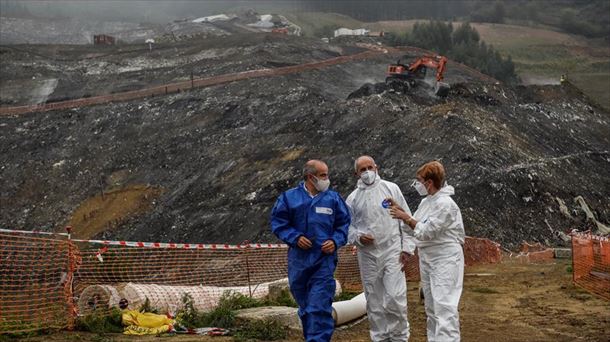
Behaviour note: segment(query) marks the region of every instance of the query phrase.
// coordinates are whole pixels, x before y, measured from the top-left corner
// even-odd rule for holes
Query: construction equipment
[[[410,89],[420,85],[428,85],[425,80],[428,69],[436,69],[435,81],[433,86],[435,95],[443,97],[447,96],[450,88],[449,84],[442,82],[445,69],[448,60],[446,57],[437,55],[425,55],[406,65],[401,63],[400,59],[394,64],[388,66],[386,78],[386,83],[396,90],[397,87]]]

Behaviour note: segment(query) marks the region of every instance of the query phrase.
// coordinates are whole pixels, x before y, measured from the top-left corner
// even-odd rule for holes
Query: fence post
[[[248,253],[249,246],[249,242],[250,241],[246,240],[241,244],[246,246],[245,247],[245,252],[246,272],[248,285],[249,295],[251,299],[253,295],[251,287],[251,281],[249,263],[249,255],[248,257],[249,251]]]
[[[576,280],[575,275],[575,252],[574,243],[575,245],[573,230],[570,234],[571,240],[571,248],[572,256],[571,260],[572,272],[572,281],[574,284]]]
[[[74,276],[74,272],[76,268],[76,260],[73,249],[74,246],[71,241],[71,234],[72,226],[66,226],[65,228],[68,234],[67,238],[68,248],[68,260],[64,291],[66,299],[67,313],[68,320],[67,329],[69,330],[73,330],[75,326],[75,321],[76,311],[74,302],[73,283]]]

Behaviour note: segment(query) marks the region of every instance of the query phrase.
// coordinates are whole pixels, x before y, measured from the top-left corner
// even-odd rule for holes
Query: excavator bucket
[[[436,82],[434,89],[434,91],[435,95],[441,97],[445,97],[448,95],[450,88],[449,84],[442,82],[438,81],[440,82]]]

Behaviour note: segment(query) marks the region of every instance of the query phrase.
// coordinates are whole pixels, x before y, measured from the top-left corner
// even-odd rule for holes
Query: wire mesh
[[[211,310],[217,305],[222,295],[228,292],[239,293],[256,298],[265,298],[275,283],[285,283],[287,276],[287,246],[265,244],[217,245],[81,240],[70,240],[65,234],[42,238],[27,232],[0,230],[0,253],[2,265],[0,273],[0,333],[55,328],[71,328],[77,315],[106,314],[118,305],[120,298],[128,298],[131,308],[138,308],[148,299],[150,305],[161,312],[176,310],[181,306],[185,293],[190,295],[196,308],[203,311]],[[335,276],[343,291],[360,292],[362,287],[355,246],[346,246],[338,250],[338,264]],[[464,247],[466,264],[495,263],[501,260],[500,245],[487,239],[467,238]],[[419,262],[417,254],[408,258],[406,272],[407,281],[419,280]]]

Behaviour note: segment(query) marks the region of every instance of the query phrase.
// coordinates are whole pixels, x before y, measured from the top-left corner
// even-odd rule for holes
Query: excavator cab
[[[434,94],[441,97],[447,97],[450,87],[447,83],[442,82],[446,64],[448,59],[444,56],[432,55],[426,55],[417,59],[408,65],[402,64],[399,59],[396,64],[389,64],[386,75],[386,83],[396,88],[397,83],[409,89],[419,85],[427,85],[424,80],[428,70],[436,70],[435,80],[433,88]]]

